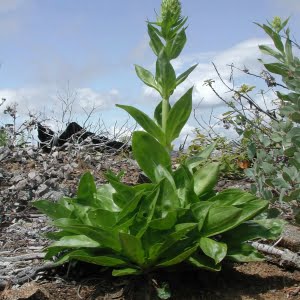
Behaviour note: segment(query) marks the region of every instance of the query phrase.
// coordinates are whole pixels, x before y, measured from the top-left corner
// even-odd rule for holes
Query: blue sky
[[[6,104],[17,102],[20,115],[30,112],[45,111],[47,116],[51,116],[50,111],[60,112],[59,96],[66,97],[65,91],[68,85],[71,92],[76,95],[74,113],[81,113],[81,106],[88,111],[93,105],[97,105],[97,118],[101,117],[109,125],[118,119],[120,123],[127,118],[126,114],[113,107],[115,103],[136,105],[148,112],[153,109],[158,98],[137,79],[133,65],[138,64],[153,70],[155,58],[149,48],[145,20],[155,20],[155,10],[160,11],[160,0],[109,0],[0,0],[0,38],[1,42],[0,55],[0,98],[7,98]],[[190,85],[195,85],[194,100],[195,106],[203,99],[202,103],[204,115],[212,107],[220,104],[216,98],[203,87],[203,80],[216,77],[211,66],[211,61],[215,62],[226,77],[229,73],[225,66],[233,62],[242,68],[244,64],[256,71],[260,71],[257,59],[260,55],[256,45],[269,42],[266,36],[253,22],[262,23],[276,16],[284,18],[291,16],[290,26],[295,37],[299,36],[300,20],[300,0],[257,0],[247,1],[229,0],[225,1],[217,0],[204,1],[198,0],[182,0],[183,15],[188,16],[187,44],[179,60],[175,61],[176,71],[181,72],[194,63],[199,62],[199,67],[186,83],[178,91],[178,96]],[[191,119],[186,130],[190,130],[196,123]],[[217,108],[217,114],[222,111]]]

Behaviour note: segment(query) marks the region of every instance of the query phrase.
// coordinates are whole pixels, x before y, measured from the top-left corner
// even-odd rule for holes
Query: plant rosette
[[[44,200],[35,201],[33,205],[53,219],[53,224],[60,230],[47,235],[55,241],[47,249],[46,260],[58,256],[57,265],[72,260],[78,260],[113,268],[113,276],[148,274],[156,269],[165,268],[184,262],[200,268],[216,271],[221,270],[221,262],[225,259],[237,261],[251,261],[264,259],[247,241],[258,238],[275,239],[280,234],[282,222],[278,220],[255,220],[254,218],[267,208],[268,202],[243,191],[235,189],[229,189],[217,194],[213,189],[218,180],[219,166],[216,162],[196,168],[211,155],[215,145],[210,145],[199,154],[186,158],[173,172],[170,153],[173,140],[177,138],[190,115],[192,108],[192,87],[172,106],[168,100],[176,87],[184,81],[197,65],[193,66],[177,77],[170,61],[179,56],[186,42],[185,25],[187,18],[181,17],[181,7],[179,1],[168,1],[162,0],[163,16],[158,18],[158,22],[148,22],[148,31],[150,38],[150,46],[157,57],[155,75],[140,66],[135,66],[138,77],[147,85],[158,91],[162,98],[155,110],[153,119],[134,107],[122,105],[118,105],[130,114],[144,130],[133,132],[132,145],[133,155],[142,170],[152,182],[133,186],[129,186],[121,182],[121,177],[109,171],[106,175],[108,183],[97,189],[90,173],[84,174],[80,181],[76,198],[63,198],[55,203]]]

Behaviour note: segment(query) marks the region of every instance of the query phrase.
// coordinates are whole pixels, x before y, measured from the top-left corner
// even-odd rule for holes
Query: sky
[[[146,24],[146,20],[156,21],[155,11],[160,12],[160,0],[154,0],[75,0],[0,0],[0,99],[5,97],[6,101],[0,108],[0,125],[9,121],[3,113],[5,106],[18,102],[19,121],[24,120],[29,113],[38,115],[40,119],[53,126],[55,120],[70,121],[70,113],[62,116],[66,103],[74,101],[72,108],[71,121],[77,120],[82,123],[94,107],[92,120],[102,120],[107,128],[120,127],[128,120],[128,115],[114,106],[117,103],[135,106],[151,114],[159,100],[159,96],[149,88],[145,87],[135,74],[134,63],[154,71],[155,57],[149,48]],[[284,19],[291,16],[290,27],[296,41],[300,31],[300,0],[253,0],[249,1],[233,0],[212,0],[208,1],[196,0],[182,0],[182,15],[188,16],[187,43],[180,57],[173,62],[177,75],[195,63],[200,64],[185,83],[178,87],[173,98],[179,98],[190,86],[194,85],[193,101],[199,119],[206,120],[212,109],[217,117],[227,109],[215,96],[208,87],[202,86],[206,79],[216,79],[216,88],[222,93],[226,92],[224,86],[219,82],[211,63],[214,62],[222,75],[227,81],[230,75],[230,70],[226,65],[233,63],[242,69],[245,65],[251,71],[259,73],[262,67],[257,59],[261,56],[257,45],[271,43],[265,33],[252,22],[264,23],[277,15]],[[184,129],[179,142],[198,125],[192,116]],[[254,85],[261,84],[238,73],[235,78],[237,86],[246,80]]]

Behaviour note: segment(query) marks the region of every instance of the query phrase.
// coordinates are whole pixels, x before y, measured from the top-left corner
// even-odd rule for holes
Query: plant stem
[[[166,132],[167,120],[168,116],[169,104],[169,99],[163,99],[162,102],[162,129],[164,133]]]

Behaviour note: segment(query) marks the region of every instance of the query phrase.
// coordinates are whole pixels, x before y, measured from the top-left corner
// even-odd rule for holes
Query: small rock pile
[[[125,154],[119,153],[117,154],[97,152],[94,148],[80,148],[75,145],[70,144],[62,150],[53,148],[51,153],[46,153],[34,146],[28,146],[24,148],[16,148],[0,147],[0,224],[8,222],[30,210],[29,202],[36,199],[41,199],[57,200],[63,196],[67,196],[71,197],[75,195],[80,178],[85,172],[89,171],[93,174],[98,186],[106,182],[105,177],[105,172],[109,169],[117,173],[124,169],[125,173],[123,180],[128,183],[136,183],[138,179],[140,171],[136,165]]]

